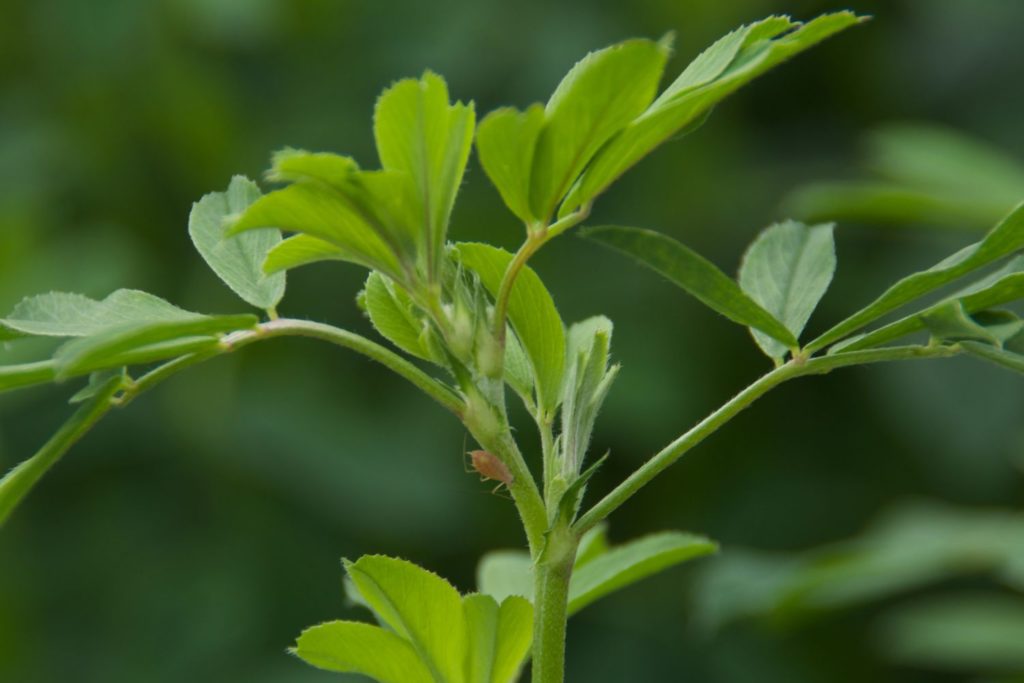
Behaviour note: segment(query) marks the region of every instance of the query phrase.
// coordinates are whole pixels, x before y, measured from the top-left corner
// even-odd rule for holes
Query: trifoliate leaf
[[[633,120],[597,154],[561,206],[561,215],[592,200],[627,170],[658,146],[704,117],[713,106],[750,81],[793,56],[815,45],[830,36],[858,23],[860,19],[851,12],[839,12],[820,17],[804,25],[796,24],[784,17],[772,17],[739,29],[721,39],[699,56],[651,106]]]
[[[532,214],[542,220],[552,216],[558,204],[594,155],[609,139],[647,108],[653,99],[669,52],[668,47],[649,40],[636,39],[623,42],[589,54],[574,66],[557,87],[545,107],[544,123],[537,140],[530,177]]]
[[[373,271],[368,278],[365,285],[363,302],[372,323],[379,333],[400,348],[410,354],[425,360],[433,360],[429,351],[420,341],[424,330],[424,322],[419,319],[408,297],[395,283],[379,273]]]

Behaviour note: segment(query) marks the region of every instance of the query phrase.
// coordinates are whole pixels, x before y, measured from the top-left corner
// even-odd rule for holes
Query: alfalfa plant
[[[594,504],[582,506],[587,482],[601,461],[590,456],[591,430],[619,369],[610,362],[611,321],[599,316],[566,327],[540,277],[526,264],[543,246],[587,220],[594,200],[630,167],[667,140],[698,128],[716,103],[767,70],[861,20],[843,11],[802,24],[776,16],[737,29],[706,49],[659,95],[658,89],[671,41],[630,40],[590,54],[574,66],[545,105],[499,109],[476,124],[473,104],[451,103],[444,79],[433,73],[395,83],[379,97],[373,119],[380,169],[363,170],[349,157],[290,149],[275,154],[266,180],[283,186],[265,194],[255,182],[235,177],[226,192],[204,196],[192,210],[189,231],[199,253],[222,280],[261,314],[207,315],[186,311],[144,292],[119,290],[100,302],[76,294],[52,293],[26,298],[0,325],[6,339],[39,335],[72,338],[46,360],[0,368],[2,390],[89,377],[72,399],[78,411],[37,454],[15,468],[0,482],[0,520],[5,519],[33,485],[96,421],[188,367],[274,337],[304,335],[349,348],[387,366],[461,420],[478,445],[478,471],[507,487],[522,521],[528,551],[488,556],[481,565],[479,592],[463,596],[444,580],[405,561],[371,555],[346,564],[351,595],[371,609],[380,625],[342,620],[315,626],[298,637],[296,655],[323,669],[360,673],[388,683],[514,681],[529,655],[534,682],[563,681],[566,619],[590,602],[660,569],[716,550],[708,539],[674,531],[611,548],[602,533],[605,519],[672,463],[769,390],[789,380],[851,365],[972,353],[1019,369],[1024,367],[1022,320],[991,308],[1024,292],[1019,260],[911,315],[864,332],[885,315],[1024,248],[1024,208],[1019,208],[983,238],[934,267],[899,281],[874,301],[806,344],[797,339],[832,277],[835,261],[832,226],[784,222],[765,229],[745,254],[737,282],[687,247],[655,232],[625,227],[590,227],[585,237],[627,254],[656,270],[726,317],[748,328],[775,368],[671,443]],[[353,263],[370,270],[358,302],[389,346],[323,323],[278,317],[287,270],[326,259]],[[525,240],[514,254],[487,244],[449,242],[449,218],[474,140],[481,164],[508,207],[525,225]],[[522,401],[537,426],[543,456],[536,477],[510,428],[506,407],[510,393]],[[892,345],[895,340],[927,329],[927,342]]]

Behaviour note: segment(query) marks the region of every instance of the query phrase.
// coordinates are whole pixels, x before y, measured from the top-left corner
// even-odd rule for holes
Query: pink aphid
[[[485,450],[472,450],[470,454],[472,466],[481,476],[484,479],[497,481],[506,486],[510,486],[513,482],[514,478],[507,466],[493,454]]]

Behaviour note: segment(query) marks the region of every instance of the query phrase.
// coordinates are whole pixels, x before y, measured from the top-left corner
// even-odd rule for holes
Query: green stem
[[[555,564],[540,564],[536,566],[535,579],[535,600],[532,683],[563,683],[565,672],[566,631],[567,627],[569,590],[575,552],[575,545],[568,554]]]
[[[545,506],[535,480],[510,433],[507,430],[495,440],[488,440],[486,436],[474,434],[483,447],[497,456],[509,469],[512,479],[508,486],[522,523],[527,537],[531,557],[536,558],[542,550],[547,529],[547,516]],[[472,426],[467,425],[473,433]]]
[[[507,267],[495,298],[494,335],[500,343],[504,343],[506,328],[505,322],[509,297],[516,278],[531,257],[542,247],[550,241],[587,218],[590,212],[590,204],[588,204],[550,225],[533,230],[528,230],[528,236]]]
[[[797,377],[827,373],[836,368],[877,362],[948,357],[961,352],[958,346],[901,346],[834,354],[804,361],[792,360],[763,376],[688,431],[666,446],[597,503],[574,524],[575,533],[581,534],[592,528],[683,455],[721,427],[763,395],[784,382]]]
[[[0,526],[4,523],[17,506],[50,468],[112,408],[114,395],[123,388],[123,377],[116,377],[111,379],[92,397],[75,412],[72,416],[44,446],[34,455],[11,470],[0,481]]]
[[[323,340],[358,352],[383,365],[403,377],[454,414],[461,417],[464,410],[464,402],[449,388],[404,358],[383,346],[357,334],[326,324],[301,320],[281,318],[263,323],[253,330],[245,330],[229,335],[222,340],[222,345],[227,352],[263,339],[284,336],[301,336]]]

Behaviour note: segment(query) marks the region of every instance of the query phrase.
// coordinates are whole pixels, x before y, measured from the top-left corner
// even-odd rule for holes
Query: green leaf
[[[517,217],[529,224],[537,220],[530,205],[530,191],[532,167],[537,140],[544,122],[544,108],[536,103],[523,112],[510,108],[502,108],[489,113],[479,124],[476,136],[476,145],[481,164],[491,181],[498,190],[506,205]]]
[[[398,347],[410,354],[425,360],[433,360],[429,351],[421,342],[424,329],[424,322],[419,320],[408,297],[395,283],[379,273],[372,272],[366,282],[364,292],[364,305],[374,327],[379,333]]]
[[[263,195],[255,183],[241,176],[235,176],[231,181],[227,191],[210,193],[194,204],[189,219],[189,233],[196,248],[210,267],[238,296],[251,305],[264,310],[274,309],[284,295],[286,283],[284,272],[265,276],[262,267],[267,254],[282,241],[281,231],[274,227],[255,230],[228,238],[225,234],[225,218],[243,212]]]
[[[300,234],[285,239],[270,250],[262,266],[264,271],[269,274],[290,270],[301,266],[323,261],[334,260],[346,261],[359,263],[358,258],[349,254],[342,248],[326,241],[308,235]]]
[[[84,404],[71,417],[37,453],[8,472],[0,481],[0,527],[6,521],[17,506],[37,483],[62,456],[110,410],[112,397],[124,386],[122,378],[116,377],[109,380]]]
[[[378,100],[374,117],[374,131],[378,153],[384,169],[408,174],[415,188],[415,215],[421,217],[426,229],[421,245],[428,255],[428,273],[437,274],[442,262],[449,218],[471,149],[475,120],[473,104],[450,103],[447,86],[443,78],[427,70],[420,79],[408,79],[400,81],[385,91]]]
[[[879,633],[878,643],[889,657],[902,663],[937,669],[971,672],[1020,672],[1024,670],[1024,602],[1010,594],[988,593],[969,593],[944,596],[917,601],[884,616]]]
[[[107,368],[125,365],[148,363],[216,347],[219,343],[219,334],[252,328],[260,321],[253,315],[227,315],[223,316],[206,316],[192,320],[161,322],[110,328],[98,334],[64,344],[55,354],[58,380]]]
[[[435,679],[409,642],[393,632],[368,624],[344,621],[333,621],[309,628],[301,634],[293,651],[297,656],[317,668],[336,672],[362,674],[382,683],[435,683]]]
[[[832,224],[809,226],[793,221],[786,221],[769,227],[760,234],[747,250],[739,271],[739,285],[755,301],[776,318],[798,339],[812,313],[831,282],[836,262]],[[779,360],[786,354],[787,345],[756,330],[751,330],[756,342],[769,357]]]
[[[532,569],[532,560],[527,552],[516,550],[500,550],[487,553],[481,560],[477,569],[477,586],[481,592],[490,595],[500,602],[511,596],[519,596],[532,601],[534,592]]]
[[[531,175],[531,214],[545,221],[553,214],[556,206],[600,147],[648,107],[653,99],[669,53],[667,46],[648,40],[634,39],[589,54],[575,65],[556,88],[545,108],[544,124],[537,139]]]
[[[438,576],[407,561],[380,556],[364,556],[354,563],[346,562],[346,570],[361,594],[381,619],[401,637],[409,641],[436,680],[448,683],[459,683],[463,680],[463,668],[466,640],[466,624],[460,595],[450,584]]]
[[[307,235],[339,247],[337,257],[387,274],[394,279],[399,279],[405,274],[398,258],[403,249],[363,204],[365,197],[362,190],[354,184],[342,188],[301,182],[265,195],[254,203],[227,231],[226,235],[234,235],[246,231],[274,227]]]
[[[532,268],[526,267],[520,273],[511,291],[508,306],[508,317],[532,365],[540,409],[551,415],[559,403],[566,350],[564,327],[550,294]],[[458,243],[456,247],[461,261],[480,276],[481,281],[493,296],[497,294],[503,276],[513,257],[509,252],[489,245],[477,243]]]
[[[1024,247],[1024,204],[1020,204],[979,242],[968,246],[930,268],[903,278],[889,288],[875,300],[845,320],[836,325],[805,346],[809,352],[819,350],[856,332],[866,325],[906,304],[940,288],[969,273],[996,261]]]
[[[701,54],[649,108],[632,121],[598,153],[564,201],[562,212],[589,202],[638,161],[664,142],[701,119],[713,106],[750,81],[786,60],[860,21],[852,12],[839,12],[822,16],[804,25],[794,24],[786,17],[771,17],[739,29],[721,39]]]
[[[72,337],[81,337],[93,335],[114,327],[169,321],[192,321],[201,320],[207,317],[181,309],[156,296],[137,290],[119,289],[100,302],[79,294],[55,292],[25,298],[16,306],[8,317],[0,320],[0,325],[21,334],[37,336]]]
[[[0,366],[0,393],[7,391],[51,382],[56,379],[56,364],[51,360],[41,361],[14,365]]]
[[[505,380],[528,405],[533,404],[534,381],[530,361],[513,329],[508,329],[505,340],[506,348],[505,347],[504,370]]]
[[[763,331],[789,346],[795,346],[797,341],[793,334],[777,319],[743,291],[739,285],[706,259],[679,242],[659,233],[644,229],[610,226],[584,229],[582,236],[623,253],[662,275],[720,314],[737,323]]]
[[[464,597],[463,601],[469,638],[466,666],[466,683],[510,683],[516,679],[532,641],[533,608],[525,598],[514,596],[507,597],[500,606],[492,596],[483,594],[472,594]]]
[[[678,532],[661,532],[616,547],[586,563],[574,572],[570,586],[569,613],[573,614],[602,597],[663,570],[691,559],[717,552],[717,544],[699,536]]]

